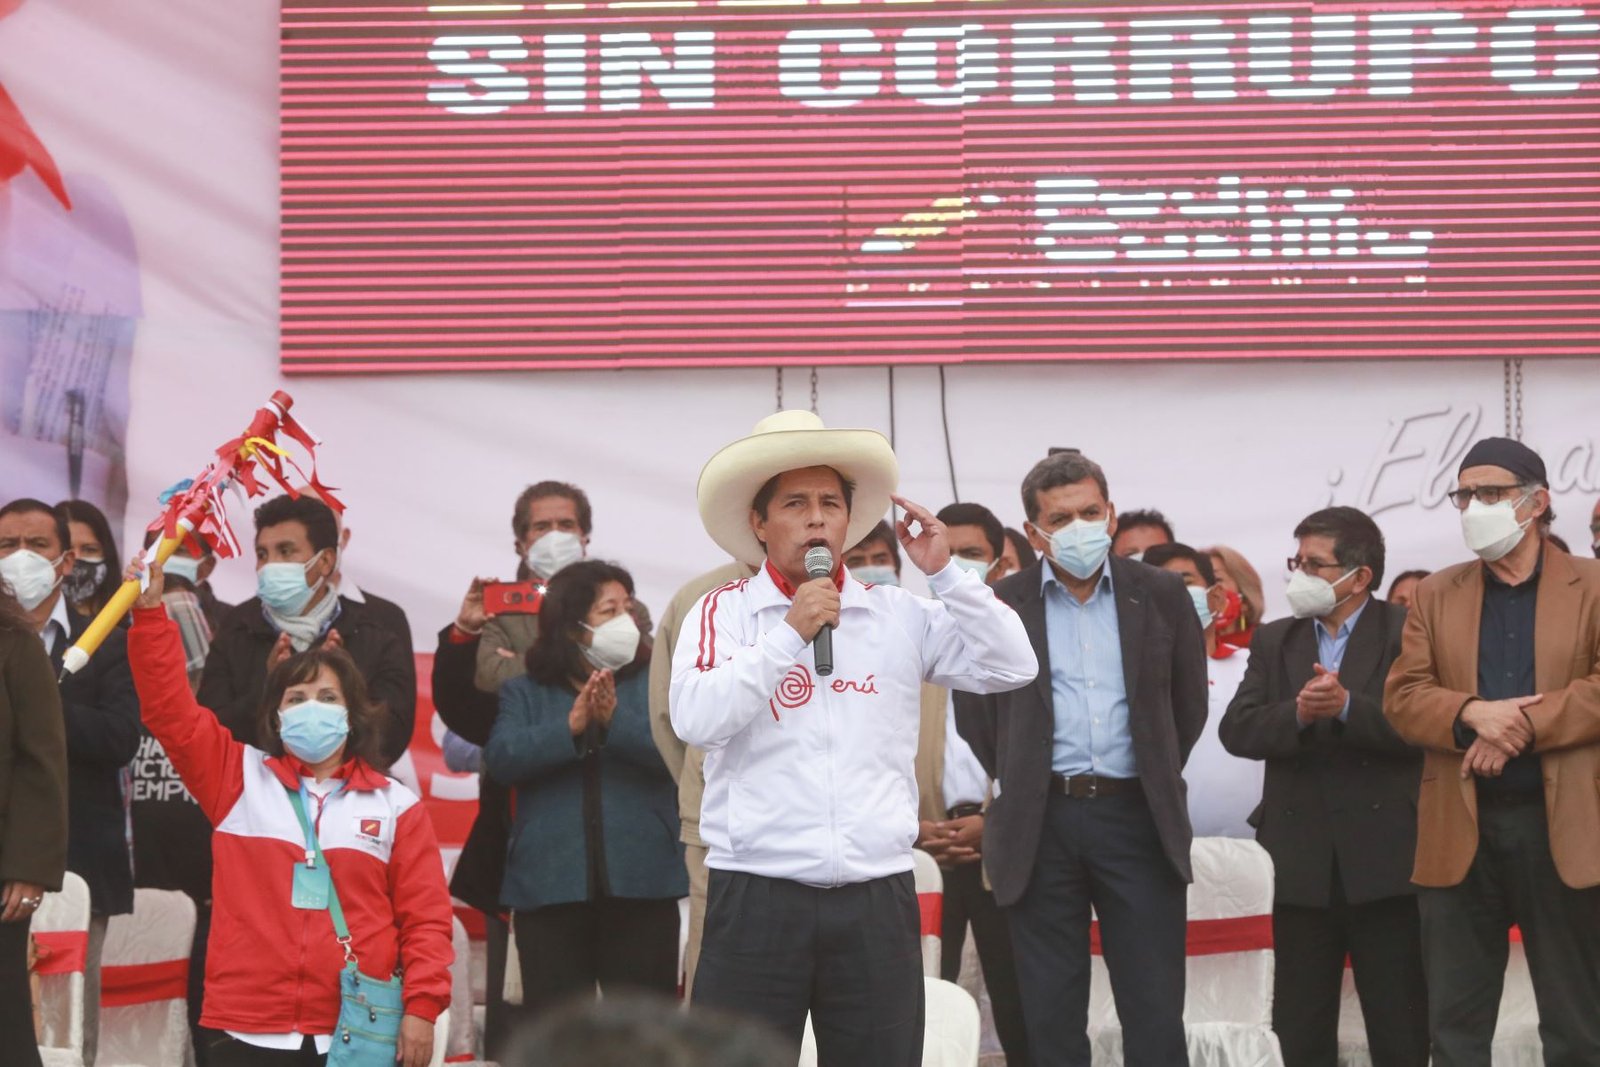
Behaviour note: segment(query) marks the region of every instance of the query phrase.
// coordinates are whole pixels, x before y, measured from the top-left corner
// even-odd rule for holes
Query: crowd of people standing
[[[727,562],[685,583],[653,622],[623,565],[588,558],[595,517],[583,489],[558,480],[532,484],[512,502],[516,580],[534,592],[516,611],[492,610],[477,578],[437,637],[430,683],[452,767],[481,772],[480,813],[446,887],[430,822],[399,767],[415,723],[417,690],[409,622],[399,607],[341,574],[350,531],[314,494],[274,497],[254,512],[257,596],[230,607],[210,590],[211,550],[191,542],[162,567],[123,566],[109,523],[91,504],[14,500],[0,507],[0,1030],[33,1026],[26,970],[28,918],[69,869],[88,883],[92,914],[86,969],[91,1009],[107,919],[132,911],[134,886],[182,890],[198,907],[190,998],[196,1063],[319,1063],[337,1034],[340,973],[351,946],[366,975],[404,978],[398,1053],[408,1067],[427,1063],[449,994],[451,896],[485,914],[488,966],[487,1054],[504,1051],[514,1022],[586,991],[648,990],[756,1016],[795,1041],[809,1011],[825,1063],[919,1063],[923,1006],[907,864],[914,845],[944,870],[943,975],[956,978],[971,933],[1008,1064],[1088,1064],[1089,913],[1096,917],[1130,1064],[1186,1063],[1183,1005],[1190,844],[1195,836],[1254,837],[1275,865],[1273,1022],[1288,1067],[1335,1063],[1341,979],[1349,959],[1376,1065],[1486,1064],[1512,925],[1527,947],[1547,1064],[1600,1061],[1600,564],[1557,544],[1544,462],[1519,441],[1486,438],[1465,454],[1453,491],[1467,562],[1389,576],[1379,526],[1353,507],[1323,508],[1286,525],[1289,618],[1267,620],[1261,575],[1228,545],[1183,543],[1159,510],[1117,511],[1107,471],[1077,450],[1054,450],[1024,475],[1016,525],[972,501],[929,511],[896,496],[888,446],[783,412],[706,465],[699,510]],[[80,672],[57,681],[62,656],[126,576],[148,583],[133,613]],[[518,1013],[499,1001],[513,936],[525,1002]],[[811,647],[825,627],[840,632],[830,678]],[[678,973],[679,897],[691,900],[684,974]],[[898,588],[907,562],[926,574],[931,598]],[[835,561],[824,578],[803,565],[817,547]],[[349,920],[349,942],[336,939],[330,897]],[[85,1064],[96,1055],[93,1011],[85,1026]]]

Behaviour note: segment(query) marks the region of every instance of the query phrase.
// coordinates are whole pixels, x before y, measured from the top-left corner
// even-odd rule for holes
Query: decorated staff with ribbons
[[[810,1011],[821,1064],[911,1067],[921,1063],[924,1008],[912,848],[918,829],[914,764],[923,682],[983,693],[1013,689],[1031,682],[1039,668],[1019,618],[977,576],[953,565],[943,526],[926,509],[894,496],[898,464],[885,437],[870,430],[829,430],[810,412],[784,410],[759,422],[751,435],[721,450],[704,466],[697,493],[706,532],[730,555],[760,569],[703,596],[684,620],[673,661],[669,717],[682,740],[707,751],[700,831],[709,849],[708,903],[693,1002],[762,1018],[798,1045]],[[896,530],[907,557],[927,575],[937,600],[855,580],[837,560],[877,523],[893,499],[907,514]]]

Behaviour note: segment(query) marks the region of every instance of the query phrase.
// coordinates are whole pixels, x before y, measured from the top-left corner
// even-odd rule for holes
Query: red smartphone
[[[483,588],[484,610],[488,616],[507,614],[539,614],[544,589],[532,581],[516,583],[487,583]]]

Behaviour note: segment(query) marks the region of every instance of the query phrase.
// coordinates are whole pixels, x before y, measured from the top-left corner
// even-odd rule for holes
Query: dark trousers
[[[1488,1067],[1509,951],[1508,932],[1512,924],[1520,925],[1537,1006],[1546,1067],[1592,1067],[1600,1062],[1600,888],[1574,890],[1561,883],[1551,856],[1543,795],[1538,793],[1526,803],[1484,803],[1480,793],[1478,851],[1464,880],[1454,887],[1421,889],[1419,895],[1435,1067]]]
[[[992,1009],[996,1028],[1009,1067],[1028,1067],[1027,1042],[1008,921],[989,890],[984,887],[980,863],[973,863],[943,869],[943,898],[941,978],[954,983],[959,979],[965,938],[970,923]]]
[[[911,872],[834,888],[816,888],[791,881],[713,869],[709,873],[707,908],[693,1006],[718,1008],[763,1020],[797,1048],[802,1040],[807,1011],[811,1013],[820,1067],[920,1067],[925,1013],[917,899]]]
[[[313,1038],[308,1037],[299,1050],[279,1050],[264,1048],[240,1041],[224,1033],[212,1031],[213,1039],[208,1048],[208,1059],[212,1067],[323,1067],[327,1058],[316,1052]]]
[[[190,956],[187,996],[188,1019],[195,1056],[196,1067],[211,1067],[209,1057],[210,1047],[222,1036],[220,1032],[209,1030],[200,1026],[203,1003],[204,981],[212,913],[212,904],[196,901],[196,924]]]
[[[21,1067],[37,1067],[40,1063],[32,1015],[32,1006],[27,967],[27,946],[31,916],[29,920],[0,924],[0,1034],[5,1035],[5,1061]]]
[[[1123,1035],[1126,1067],[1172,1067],[1188,1063],[1183,1017],[1186,969],[1186,886],[1166,858],[1147,804],[1138,794],[1078,799],[1051,793],[1029,889],[1008,913],[1032,1064],[1090,1067],[1090,1045],[1086,1031],[1090,984],[1090,906],[1099,920],[1102,947]]]
[[[676,899],[635,900],[615,898],[598,899],[516,912],[514,926],[522,976],[524,1013],[534,1014],[576,995],[592,997],[597,983],[606,994],[625,989],[642,990],[670,996],[676,995],[679,911]]]
[[[485,917],[486,977],[484,1039],[485,1058],[492,1062],[499,1062],[508,1056],[507,1046],[517,1018],[515,1006],[504,1002],[505,977],[509,958],[510,923],[498,913],[481,912]]]
[[[1426,984],[1423,971],[1417,898],[1409,894],[1357,905],[1343,902],[1342,891],[1330,907],[1274,906],[1273,915],[1275,958],[1273,1028],[1279,1038],[1285,1067],[1337,1067],[1341,990],[1345,960],[1348,954],[1363,1015],[1373,1067],[1427,1067],[1429,1055]]]

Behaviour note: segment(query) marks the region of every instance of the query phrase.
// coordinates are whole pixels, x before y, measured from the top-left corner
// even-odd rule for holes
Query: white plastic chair
[[[183,1064],[190,1039],[187,1011],[187,963],[191,954],[197,912],[193,901],[182,892],[141,888],[134,891],[134,913],[110,918],[102,958],[102,993],[98,1065],[128,1065]],[[167,990],[150,984],[155,975],[141,973],[135,968],[152,968],[180,973],[167,976]],[[137,990],[131,983],[143,983],[151,987]]]
[[[69,973],[48,975],[42,979],[42,1030],[39,1047],[45,1067],[82,1067],[85,988],[85,978],[81,965]],[[80,876],[67,872],[60,892],[46,894],[32,921],[31,930],[35,938],[45,942],[51,935],[64,935],[70,942],[86,945],[90,920],[90,897],[87,885]]]
[[[1276,1035],[1270,1030],[1274,961],[1270,945],[1237,951],[1192,953],[1187,958],[1184,1019],[1190,1063],[1199,1067],[1281,1067],[1282,1059]],[[1270,856],[1252,840],[1202,837],[1193,842],[1191,857],[1194,879],[1187,898],[1191,942],[1204,936],[1199,924],[1224,920],[1270,920],[1274,881]],[[1123,1063],[1122,1027],[1117,1019],[1104,960],[1097,956],[1092,961],[1090,1023],[1094,1064],[1109,1067]]]
[[[1524,947],[1519,939],[1510,943],[1501,1003],[1491,1052],[1493,1067],[1543,1067],[1542,1043],[1538,1031],[1538,1015]],[[1339,1033],[1339,1062],[1342,1067],[1371,1067],[1372,1063],[1363,1017],[1351,970],[1346,968],[1343,979]]]
[[[520,960],[515,933],[515,921],[514,916],[508,921],[509,932],[503,989],[503,1001],[509,1005],[521,1005],[523,1001]]]
[[[957,985],[932,976],[924,978],[925,1006],[925,1024],[922,1067],[977,1067],[980,1043],[980,1016],[977,1003],[970,994]],[[809,1017],[806,1024],[798,1067],[816,1067],[818,1059],[814,1034]]]
[[[451,1026],[451,1010],[447,1008],[440,1013],[435,1022],[434,1039],[432,1047],[432,1055],[429,1061],[428,1067],[443,1067],[447,1054],[448,1037]]]
[[[470,942],[465,928],[460,919],[452,917],[452,945],[454,957],[451,969],[451,997],[448,1028],[441,1023],[436,1025],[436,1044],[444,1049],[444,1054],[450,1057],[477,1056],[477,1038],[474,1025]]]
[[[943,875],[935,860],[925,851],[913,849],[914,883],[921,914],[936,917],[943,914]],[[942,945],[942,926],[936,919],[930,924],[925,922],[921,934],[923,972],[926,976],[936,978],[941,975]]]

